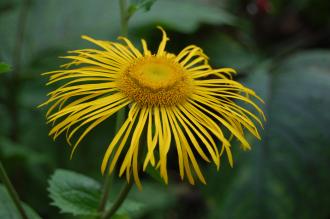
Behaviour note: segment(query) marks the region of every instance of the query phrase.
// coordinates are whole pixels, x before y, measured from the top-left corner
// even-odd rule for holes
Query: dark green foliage
[[[134,14],[134,13],[140,9],[144,9],[145,11],[149,11],[154,3],[157,1],[155,0],[136,0],[132,2],[128,8],[128,13],[130,16]]]
[[[329,201],[329,196],[323,194],[330,189],[330,178],[325,176],[327,165],[330,161],[330,148],[326,147],[330,141],[330,137],[326,128],[330,121],[328,110],[330,106],[330,100],[326,97],[326,93],[330,92],[330,51],[314,51],[296,54],[280,63],[264,63],[251,73],[245,82],[256,89],[266,103],[264,107],[267,117],[267,122],[263,134],[263,140],[254,142],[252,151],[237,158],[237,166],[233,169],[236,173],[224,181],[231,181],[230,185],[223,185],[228,187],[228,193],[225,197],[223,191],[213,197],[218,197],[222,204],[211,214],[216,218],[241,218],[244,214],[244,218],[314,218],[316,213],[319,218],[326,218],[329,214],[327,208]],[[221,174],[210,178],[212,184],[223,180]],[[206,190],[214,195],[215,187],[220,185],[213,184]]]
[[[48,190],[50,194],[50,198],[53,200],[52,204],[60,208],[62,213],[70,213],[77,216],[94,216],[98,215],[97,210],[99,205],[99,201],[101,196],[101,185],[96,181],[91,178],[87,177],[83,175],[68,171],[64,170],[57,170],[54,174],[49,181],[49,186]]]
[[[21,218],[21,217],[17,209],[11,200],[11,199],[5,187],[1,184],[0,185],[0,218],[7,219],[16,219]],[[25,210],[27,215],[29,218],[30,219],[41,219],[41,217],[33,210],[27,205],[25,203],[21,203],[23,204],[24,211]]]
[[[98,210],[101,197],[101,184],[93,179],[83,175],[71,171],[58,169],[52,176],[49,181],[49,188],[48,186],[49,195],[52,200],[52,204],[60,209],[62,213],[69,213],[76,216],[98,216]],[[142,192],[133,189],[117,213],[117,216],[125,217],[143,215],[151,211],[161,210],[173,202],[173,194],[166,192],[163,186],[154,184],[146,183]],[[112,194],[106,205],[106,209],[111,208],[114,199],[120,189],[119,184],[114,184],[110,189]],[[153,195],[152,199],[148,198]]]
[[[0,74],[3,73],[9,72],[11,69],[11,68],[8,64],[2,63],[0,61]]]
[[[130,22],[133,28],[136,27],[142,27],[146,25],[163,25],[176,31],[183,33],[191,33],[197,30],[201,24],[211,24],[215,25],[228,24],[233,24],[235,19],[231,14],[219,8],[213,8],[204,4],[198,3],[195,1],[181,0],[183,1],[169,0],[159,0],[155,2],[152,8],[147,14],[143,13],[137,13],[133,19]]]
[[[145,218],[159,219],[170,218],[214,219],[297,218],[315,218],[326,219],[330,217],[330,179],[328,168],[330,164],[330,136],[328,127],[330,123],[330,82],[329,1],[295,0],[268,0],[271,7],[268,12],[262,12],[254,0],[219,1],[215,0],[132,0],[130,10],[129,35],[137,44],[140,36],[145,38],[151,48],[157,48],[161,36],[155,25],[161,25],[166,29],[171,40],[166,48],[175,53],[191,43],[201,46],[210,58],[210,63],[215,67],[233,67],[238,70],[237,79],[255,90],[266,102],[262,106],[266,113],[267,119],[262,135],[262,142],[251,137],[252,152],[242,152],[237,142],[233,141],[234,168],[229,167],[226,158],[222,159],[220,171],[216,171],[214,167],[204,166],[207,186],[191,187],[179,180],[175,150],[171,150],[168,163],[171,184],[165,187],[156,170],[149,167],[142,177],[142,193],[135,188],[114,219]],[[43,218],[55,219],[59,218],[90,217],[97,215],[102,182],[102,177],[99,169],[106,147],[114,136],[114,119],[105,122],[88,135],[79,147],[73,159],[69,159],[71,149],[62,136],[54,143],[48,136],[50,125],[45,124],[45,109],[36,107],[46,99],[46,93],[55,87],[44,87],[47,79],[39,74],[56,69],[66,61],[58,59],[68,50],[95,47],[79,37],[83,34],[105,40],[115,40],[119,33],[119,8],[116,0],[101,0],[97,1],[83,0],[1,0],[0,8],[0,156],[22,200],[27,203]],[[17,218],[15,206],[9,201],[7,191],[0,185],[0,218]],[[107,205],[108,209],[124,182],[115,176]],[[30,208],[25,206],[32,218],[40,218]],[[258,9],[254,14],[250,11],[255,5]],[[69,169],[54,171],[58,168]]]

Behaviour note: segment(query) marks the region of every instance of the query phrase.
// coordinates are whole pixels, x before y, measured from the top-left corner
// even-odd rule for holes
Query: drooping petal
[[[167,41],[169,40],[166,33],[162,27],[158,26],[157,28],[161,30],[162,32],[162,40],[160,44],[157,52],[157,56],[160,56],[164,54],[164,52],[166,45]]]

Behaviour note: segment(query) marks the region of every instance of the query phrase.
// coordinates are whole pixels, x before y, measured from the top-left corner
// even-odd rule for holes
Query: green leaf
[[[149,11],[154,3],[157,1],[155,0],[135,0],[137,1],[133,1],[133,3],[129,6],[128,11],[128,12],[130,16],[134,14],[137,11],[141,9],[144,9],[145,11]]]
[[[48,190],[50,194],[50,198],[54,201],[52,204],[61,209],[61,213],[70,213],[74,215],[85,216],[97,216],[98,214],[97,210],[98,208],[101,195],[101,185],[95,180],[81,174],[76,173],[71,171],[59,169],[53,174],[49,181],[49,186]]]
[[[236,161],[234,169],[230,170],[230,177],[226,178],[223,174],[209,176],[210,187],[205,189],[207,195],[216,199],[220,206],[209,210],[213,213],[210,218],[293,218],[327,218],[330,213],[328,205],[330,201],[330,178],[328,174],[328,164],[330,160],[330,137],[329,132],[330,116],[329,112],[330,106],[330,99],[328,95],[330,91],[330,51],[309,51],[287,57],[285,62],[276,64],[267,62],[261,65],[251,74],[245,83],[254,88],[266,102],[264,108],[268,118],[265,129],[262,134],[262,141],[252,142],[252,151],[248,153],[235,151]]]
[[[140,8],[143,8],[147,11],[149,11],[154,3],[157,1],[155,0],[140,0],[138,4]]]
[[[21,217],[15,205],[12,201],[11,198],[6,189],[1,183],[0,186],[0,218],[7,219],[14,219],[21,218]],[[34,210],[24,203],[22,202],[23,207],[29,219],[41,219],[41,218]]]
[[[49,189],[50,197],[53,201],[52,204],[61,209],[61,213],[69,213],[78,216],[98,216],[98,209],[101,198],[101,187],[100,183],[89,177],[67,170],[58,169],[51,177],[49,181]],[[138,212],[146,211],[144,210],[147,209],[146,202],[142,199],[136,198],[136,196],[132,196],[132,198],[127,198],[120,208],[117,213],[117,217],[126,218],[130,215],[134,215]],[[111,190],[111,200],[108,201],[106,205],[106,209],[110,209],[117,192],[120,191],[119,187],[115,185]]]
[[[0,62],[0,74],[3,73],[5,73],[11,71],[11,67],[7,64],[2,62]]]
[[[132,190],[128,196],[129,200],[133,200],[137,202],[143,204],[139,210],[135,212],[134,216],[142,215],[148,212],[156,212],[158,213],[168,208],[175,203],[175,194],[173,190],[172,191],[170,186],[164,186],[163,184],[157,183],[143,182],[142,187],[143,185],[142,191],[139,191],[135,186]]]
[[[25,34],[26,40],[22,44],[22,55],[25,59],[23,64],[35,63],[48,58],[50,53],[57,51],[56,56],[61,55],[67,50],[93,46],[85,40],[81,39],[81,35],[89,35],[97,39],[111,40],[115,40],[119,33],[120,17],[118,7],[118,1],[112,1],[104,0],[100,1],[80,0],[48,0],[41,3],[36,2],[28,7],[28,17],[26,26],[30,27]],[[152,5],[152,9],[146,14],[140,10],[134,15],[134,19],[130,20],[130,28],[134,29],[141,28],[148,26],[162,25],[182,33],[191,33],[197,30],[202,24],[221,25],[234,25],[236,20],[234,16],[221,8],[213,7],[208,4],[203,4],[197,1],[184,0],[180,1],[172,0],[158,0]],[[0,16],[0,51],[4,51],[7,54],[12,54],[14,47],[17,28],[12,24],[17,22],[20,7],[15,7]],[[140,6],[145,8],[151,6],[152,0],[140,0]],[[35,76],[39,76],[40,71],[32,71]],[[96,23],[94,18],[98,18]]]
[[[218,67],[222,66],[234,68],[234,69],[239,71],[246,70],[247,68],[255,66],[256,63],[258,63],[260,58],[258,56],[251,46],[248,47],[232,37],[224,33],[217,33],[209,37],[204,41],[201,42],[201,47],[205,50],[206,54],[210,57],[210,61],[213,66]]]
[[[197,1],[190,1],[184,0],[180,1],[172,0],[158,0],[153,6],[151,10],[147,13],[136,13],[135,17],[130,22],[131,26],[135,27],[139,27],[149,25],[156,25],[154,24],[164,25],[172,29],[182,33],[191,33],[197,30],[200,25],[203,24],[222,25],[224,24],[229,25],[233,25],[235,22],[235,17],[224,10],[220,8],[213,7],[210,5],[198,3]]]

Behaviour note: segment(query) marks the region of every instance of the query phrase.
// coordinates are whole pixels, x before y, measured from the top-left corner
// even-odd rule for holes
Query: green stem
[[[106,176],[105,177],[103,190],[101,199],[98,211],[99,211],[100,215],[102,215],[102,211],[103,213],[106,206],[106,203],[108,199],[110,189],[112,182],[112,175],[109,173],[108,172],[107,168],[105,172]],[[117,133],[124,121],[125,117],[125,109],[120,110],[122,111],[117,112],[116,123],[115,129]],[[111,158],[110,159],[111,161]]]
[[[122,36],[127,36],[128,32],[128,21],[129,19],[127,7],[127,1],[125,0],[119,0],[120,11],[121,21],[121,32]]]
[[[105,213],[102,219],[110,219],[116,212],[120,207],[126,198],[129,193],[129,192],[131,189],[133,184],[133,180],[130,180],[122,189],[119,195],[109,211]]]
[[[103,213],[106,206],[106,203],[108,199],[110,189],[112,182],[112,175],[109,173],[108,172],[107,168],[105,172],[106,176],[105,177],[103,190],[101,199],[98,211],[99,211],[100,215],[102,215],[102,211]],[[118,132],[120,128],[124,121],[125,117],[125,109],[123,109],[118,112],[117,113],[115,130]],[[110,159],[111,161],[111,158]]]
[[[20,214],[23,219],[28,219],[27,215],[22,205],[17,193],[14,188],[5,170],[1,161],[0,162],[0,178],[4,184],[12,199]]]
[[[103,213],[106,206],[106,202],[107,202],[110,189],[111,185],[112,179],[111,175],[108,172],[107,174],[107,169],[106,172],[106,176],[104,181],[104,185],[103,189],[102,196],[99,207],[98,212],[99,210],[100,215],[102,215],[102,213]]]
[[[120,11],[121,21],[121,35],[123,36],[127,36],[128,32],[128,25],[129,17],[128,15],[127,0],[119,0]],[[102,216],[102,212],[104,212],[108,198],[110,189],[112,182],[112,175],[108,173],[106,169],[106,174],[102,196],[100,203],[99,209],[98,210]],[[116,211],[120,206],[124,200],[133,183],[129,182],[128,185],[129,185],[129,189],[122,191],[126,191],[126,193],[121,199],[122,193],[118,198],[118,199],[109,212],[104,215],[111,215],[107,217],[111,217]],[[117,113],[115,130],[118,132],[123,123],[125,119],[125,109],[123,109],[118,112]],[[116,206],[116,202],[118,206],[117,208]]]

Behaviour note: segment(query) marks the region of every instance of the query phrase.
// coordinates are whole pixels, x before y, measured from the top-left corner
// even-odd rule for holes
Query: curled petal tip
[[[90,40],[95,40],[91,37],[86,35],[81,35],[81,38],[85,40],[92,41]]]
[[[156,26],[156,27],[161,30],[164,31],[163,27],[159,25]]]

